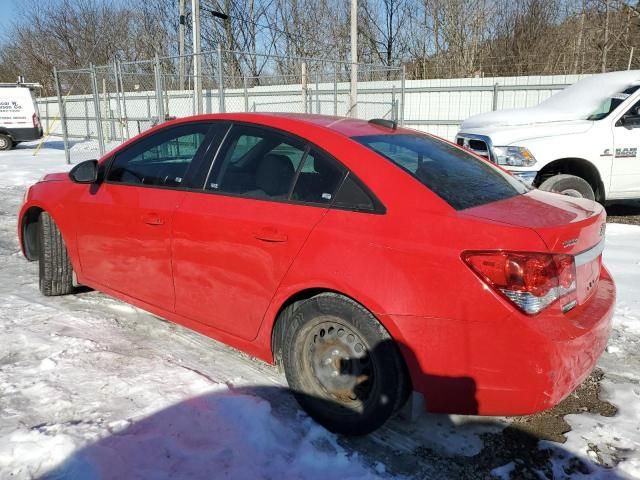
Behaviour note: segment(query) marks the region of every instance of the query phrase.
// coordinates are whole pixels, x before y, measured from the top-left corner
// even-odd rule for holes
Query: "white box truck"
[[[593,75],[586,78],[547,99],[535,107],[497,111],[476,115],[463,122],[455,142],[498,164],[528,184],[540,189],[593,199],[603,203],[607,200],[640,198],[640,70]]]
[[[21,82],[16,83],[0,83],[0,150],[9,150],[20,142],[40,139],[43,133],[34,94],[34,89],[38,84],[28,84]]]

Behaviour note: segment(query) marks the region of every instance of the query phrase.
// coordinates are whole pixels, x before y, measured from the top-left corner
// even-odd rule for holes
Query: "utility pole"
[[[184,56],[185,52],[185,22],[186,24],[185,15],[185,0],[179,0],[179,68],[179,89],[184,91],[185,79],[185,60]]]
[[[200,4],[199,0],[192,0],[193,36],[193,52],[194,56],[193,61],[194,88],[195,110],[196,114],[202,114],[202,93],[201,70],[201,58],[200,29]]]
[[[350,37],[351,35],[351,67],[350,90],[350,117],[357,117],[357,83],[358,79],[357,36],[357,0],[351,0]]]

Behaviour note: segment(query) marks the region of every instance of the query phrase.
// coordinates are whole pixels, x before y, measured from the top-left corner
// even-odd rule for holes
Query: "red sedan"
[[[404,404],[412,391],[421,395],[428,411],[494,415],[527,414],[552,407],[564,398],[589,374],[606,345],[615,299],[615,285],[601,261],[605,226],[605,210],[594,202],[529,189],[489,162],[443,140],[378,120],[366,121],[324,116],[272,114],[228,114],[199,116],[165,123],[131,140],[101,158],[76,165],[70,173],[50,174],[29,189],[20,213],[19,234],[25,258],[40,262],[40,289],[44,295],[69,294],[79,284],[92,287],[283,367],[293,393],[312,417],[333,431],[360,434],[376,429]]]

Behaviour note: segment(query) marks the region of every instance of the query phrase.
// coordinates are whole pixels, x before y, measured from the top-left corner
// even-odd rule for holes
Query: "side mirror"
[[[630,128],[640,127],[640,115],[626,114],[628,115],[624,115],[618,122],[618,125]]]
[[[73,167],[69,173],[69,177],[73,182],[83,184],[92,184],[97,182],[99,169],[97,160],[88,160],[80,163]]]

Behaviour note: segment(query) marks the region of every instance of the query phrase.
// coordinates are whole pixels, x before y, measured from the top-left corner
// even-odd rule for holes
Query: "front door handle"
[[[159,215],[155,213],[148,213],[141,216],[144,223],[150,225],[155,226],[164,224],[164,222],[163,218]]]
[[[283,233],[272,227],[264,227],[254,232],[254,237],[259,240],[267,242],[286,242],[288,239],[287,235]]]

